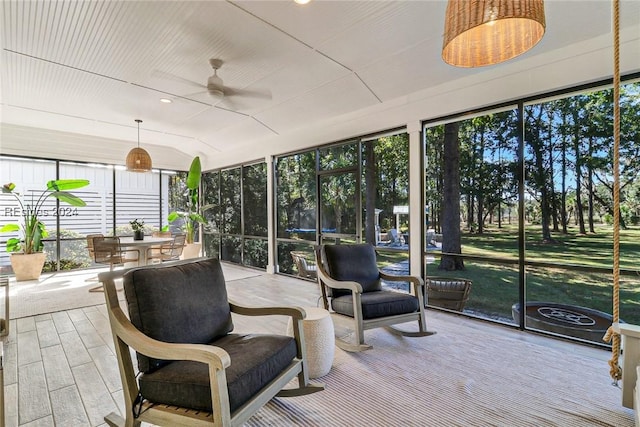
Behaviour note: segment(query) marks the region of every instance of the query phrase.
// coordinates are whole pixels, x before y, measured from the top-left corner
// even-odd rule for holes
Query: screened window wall
[[[168,202],[171,191],[170,177],[177,176],[173,171],[158,171],[142,174],[128,172],[121,168],[108,165],[0,156],[0,174],[3,185],[12,182],[16,184],[16,191],[20,193],[24,204],[33,204],[46,188],[47,181],[57,179],[87,179],[91,184],[71,192],[86,201],[85,207],[73,207],[50,197],[45,201],[39,217],[45,224],[48,234],[44,242],[44,249],[47,256],[44,271],[73,270],[94,266],[87,250],[86,236],[90,234],[119,235],[133,235],[129,222],[134,219],[145,221],[145,234],[150,234],[167,225],[167,214],[176,208]],[[0,226],[19,221],[18,203],[10,194],[0,194]],[[10,260],[6,248],[7,239],[20,236],[19,232],[0,234],[0,266],[3,272],[11,273]]]
[[[424,165],[426,234],[425,239],[425,277],[443,283],[448,279],[466,279],[472,282],[469,300],[458,307],[469,313],[513,324],[510,312],[512,304],[518,301],[518,226],[517,211],[518,189],[517,181],[519,142],[517,131],[517,109],[512,107],[484,115],[424,128],[425,156]],[[449,308],[446,294],[432,294],[431,305]],[[464,292],[453,292],[449,295],[464,298]],[[493,258],[500,260],[493,265]]]
[[[409,237],[411,233],[409,226],[409,135],[404,132],[364,139],[361,145],[362,167],[360,178],[362,185],[362,193],[363,241],[374,244],[376,248],[378,265],[384,271],[390,274],[403,275],[409,274]],[[409,283],[384,282],[382,286],[409,291]]]
[[[613,131],[612,89],[606,88],[558,96],[551,100],[535,101],[469,118],[456,119],[424,129],[425,159],[425,199],[428,209],[425,255],[426,278],[464,278],[472,282],[469,298],[462,310],[467,314],[516,325],[524,318],[524,327],[603,345],[602,336],[611,322],[612,296]],[[640,252],[640,187],[636,178],[640,172],[640,129],[635,118],[640,117],[640,83],[626,83],[621,90],[621,145],[620,149],[621,207],[620,263],[621,267],[620,319],[633,323],[640,322],[640,303],[636,297],[640,284],[636,265]]]
[[[267,208],[267,173],[265,161],[220,171],[207,172],[203,174],[204,216],[209,220],[203,231],[205,253],[209,256],[218,257],[222,260],[257,268],[266,269],[268,261],[268,246],[267,235],[268,231]]]
[[[317,191],[316,168],[316,149],[280,157],[275,160],[276,200],[277,240],[277,254],[278,272],[288,274],[297,274],[297,269],[293,261],[291,253],[296,252],[302,254],[307,260],[315,260],[313,249],[317,238]]]
[[[293,261],[293,255],[305,257],[308,262],[315,262],[314,244],[336,244],[369,242],[378,248],[380,267],[396,273],[408,273],[408,135],[404,133],[395,134],[333,144],[308,151],[278,157],[275,162],[278,272],[303,276],[305,272],[300,272]]]

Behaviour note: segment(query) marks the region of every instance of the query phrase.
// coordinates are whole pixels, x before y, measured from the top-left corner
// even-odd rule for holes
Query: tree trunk
[[[579,230],[580,234],[586,234],[583,213],[583,207],[581,197],[581,172],[582,160],[580,150],[580,143],[579,120],[577,111],[574,111],[573,117],[574,125],[574,135],[575,165],[576,188],[575,192],[576,196],[576,215],[577,225],[579,225]]]
[[[552,135],[553,131],[552,127],[553,115],[549,121],[548,139],[549,161],[549,176],[550,184],[549,188],[551,201],[551,213],[553,224],[553,231],[558,233],[559,229],[558,214],[557,197],[555,193],[554,162],[554,145]]]
[[[562,230],[563,234],[567,234],[567,221],[566,198],[567,189],[566,186],[566,174],[567,176],[566,152],[567,148],[566,139],[563,133],[562,144],[562,173],[561,196],[561,216]],[[564,133],[564,131],[566,124],[566,116],[567,115],[563,114],[563,124],[562,128]]]
[[[460,157],[459,140],[458,136],[459,126],[459,122],[445,124],[444,149],[443,161],[444,177],[443,181],[442,230],[443,239],[442,246],[442,256],[438,269],[450,271],[464,269],[464,263],[462,258],[454,255],[444,255],[447,254],[461,254],[460,211],[460,173],[459,169]]]
[[[595,233],[594,220],[594,196],[593,173],[593,165],[591,161],[587,164],[588,182],[587,184],[588,188],[588,217],[589,233]],[[591,136],[589,139],[589,159],[593,159],[593,141]]]
[[[541,128],[543,109],[539,107],[537,117],[533,118],[534,122],[531,127],[531,140],[529,141],[534,157],[533,161],[535,166],[535,172],[533,175],[534,182],[540,194],[541,223],[542,239],[543,243],[552,241],[550,227],[550,206],[548,186],[548,182],[546,173],[547,171],[544,164],[544,152],[543,141],[541,135]]]
[[[377,242],[376,237],[375,211],[376,201],[376,171],[374,145],[374,141],[367,141],[365,144],[365,208],[366,212],[365,225],[365,242],[369,243],[375,246]]]
[[[483,172],[485,167],[484,164],[485,138],[485,130],[484,126],[480,126],[480,140],[478,157],[477,178],[476,194],[477,200],[477,234],[483,234],[483,229],[485,212],[484,199],[484,183],[485,177]]]

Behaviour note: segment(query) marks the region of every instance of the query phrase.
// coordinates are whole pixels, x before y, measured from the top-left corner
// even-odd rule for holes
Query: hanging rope
[[[619,320],[619,221],[620,202],[619,193],[620,188],[619,177],[619,156],[620,134],[620,108],[619,101],[620,95],[619,44],[619,0],[613,0],[613,26],[614,50],[613,95],[614,122],[613,131],[614,136],[613,155],[613,173],[614,177],[613,196],[613,323],[617,324]],[[622,371],[619,365],[620,343],[620,335],[614,331],[612,325],[608,329],[603,339],[606,342],[612,341],[612,357],[609,361],[610,375],[614,381],[615,386],[622,376]]]

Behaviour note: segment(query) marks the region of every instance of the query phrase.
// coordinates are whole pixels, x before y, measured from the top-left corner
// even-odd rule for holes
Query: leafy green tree
[[[593,166],[593,178],[594,182],[605,187],[610,195],[604,198],[602,191],[594,191],[593,195],[596,200],[603,205],[609,214],[613,214],[613,166],[612,95],[612,90],[594,94],[592,110],[598,114],[592,114],[591,131],[600,143],[594,151],[592,160]],[[638,120],[640,116],[640,103],[638,99],[640,91],[640,83],[624,85],[621,89],[621,98],[620,157],[620,181],[621,205],[625,206],[626,201],[627,189],[636,182],[640,171],[640,124]],[[626,229],[625,215],[621,215],[621,227]]]
[[[424,163],[425,197],[425,201],[427,209],[427,215],[428,226],[437,232],[441,232],[441,223],[440,219],[441,209],[443,182],[443,170],[442,166],[443,162],[444,130],[444,126],[440,125],[431,128],[427,128],[425,132],[425,159]]]
[[[375,208],[382,209],[380,220],[386,229],[394,227],[394,220],[393,207],[399,205],[408,205],[409,138],[406,133],[395,135],[378,138],[373,146],[375,158]],[[371,197],[373,190],[369,194],[369,189],[365,189],[366,197]]]
[[[365,241],[375,245],[377,241],[376,236],[376,224],[375,220],[377,180],[376,179],[377,172],[376,168],[374,140],[371,140],[363,143],[364,155],[364,196],[365,201],[364,205],[365,209]]]

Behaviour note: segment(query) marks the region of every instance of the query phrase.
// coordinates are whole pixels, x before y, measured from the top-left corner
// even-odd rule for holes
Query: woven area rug
[[[103,292],[89,292],[90,289],[100,285],[97,281],[97,274],[108,269],[95,269],[90,271],[67,272],[43,274],[39,280],[18,282],[12,277],[9,284],[10,294],[10,319],[14,319],[59,311],[91,306],[105,303],[105,297]],[[266,274],[259,271],[223,263],[223,271],[227,282]],[[124,294],[119,292],[120,298],[124,301]]]
[[[542,337],[532,338],[530,334],[442,313],[429,312],[429,328],[437,331],[436,335],[423,338],[404,338],[395,336],[383,329],[365,331],[366,339],[373,349],[359,353],[349,353],[336,349],[333,367],[329,374],[317,380],[325,383],[326,390],[308,396],[274,399],[249,420],[248,426],[505,426],[576,426],[633,426],[633,412],[621,406],[621,390],[613,385],[608,373],[608,352]]]

